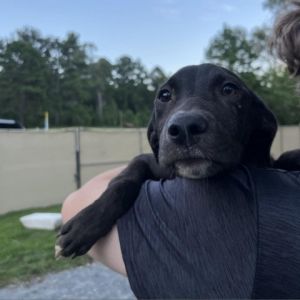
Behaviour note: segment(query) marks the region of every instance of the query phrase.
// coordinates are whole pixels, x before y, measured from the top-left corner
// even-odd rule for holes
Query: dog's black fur
[[[236,167],[240,163],[251,166],[264,167],[271,167],[273,162],[270,156],[270,150],[277,128],[277,123],[273,114],[259,98],[233,73],[223,68],[210,64],[203,64],[198,66],[188,66],[175,73],[158,91],[154,104],[154,108],[148,130],[148,137],[153,153],[141,155],[133,159],[125,170],[110,183],[108,188],[99,199],[83,210],[64,225],[61,230],[58,243],[61,248],[59,254],[63,256],[77,256],[86,253],[98,239],[108,233],[118,218],[126,212],[138,196],[141,185],[148,179],[170,178],[176,175],[191,178],[200,178],[209,177]],[[300,168],[299,153],[288,155],[275,163],[277,168],[291,165],[296,169]],[[298,167],[290,162],[298,159]]]

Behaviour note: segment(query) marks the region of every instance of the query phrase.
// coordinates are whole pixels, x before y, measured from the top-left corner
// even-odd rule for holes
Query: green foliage
[[[270,107],[277,117],[280,123],[285,125],[292,124],[299,124],[300,116],[300,98],[297,92],[297,83],[296,79],[290,77],[287,71],[280,71],[277,69],[270,69],[266,72],[265,72],[261,78],[261,84],[260,95],[264,100]]]
[[[1,243],[0,254],[1,258],[0,263],[0,287],[8,284],[31,279],[33,277],[40,276],[48,272],[57,271],[84,264],[88,262],[88,258],[84,257],[74,260],[63,260],[57,261],[54,257],[54,247],[56,234],[54,231],[38,230],[31,230],[23,227],[19,220],[20,217],[33,212],[59,212],[61,206],[57,206],[35,209],[29,209],[21,211],[9,213],[5,215],[0,216],[0,225],[1,229],[0,236]]]
[[[272,11],[273,11],[277,12],[282,9],[287,5],[289,4],[287,3],[291,1],[289,0],[265,0],[263,6],[264,4],[264,7]]]
[[[48,54],[47,49],[48,39],[42,40],[38,32],[26,29],[21,32],[17,32],[17,38],[9,43],[2,42],[2,46],[0,50],[0,97],[1,117],[13,117],[30,126],[35,123],[33,114],[41,116],[47,105],[47,95],[50,91],[49,82],[52,78],[53,74],[48,64]]]
[[[115,63],[110,63],[107,59],[101,58],[96,61],[92,59],[91,53],[93,49],[93,45],[81,43],[77,34],[71,32],[63,39],[44,37],[35,29],[25,28],[16,32],[15,37],[7,40],[0,40],[0,118],[13,118],[18,120],[27,127],[43,127],[43,115],[45,111],[49,111],[51,127],[76,126],[143,126],[147,124],[156,90],[167,78],[164,72],[159,66],[148,72],[139,60],[135,60],[127,56],[120,57]],[[262,96],[277,114],[280,123],[285,124],[298,123],[297,113],[299,113],[298,96],[295,87],[296,83],[274,63],[267,51],[267,41],[269,34],[269,27],[260,27],[249,33],[243,28],[232,28],[228,26],[224,26],[223,30],[212,40],[206,52],[206,56],[209,61],[219,64],[239,74],[256,93]],[[265,4],[270,10],[281,9],[286,2],[277,0],[266,0]]]
[[[252,41],[247,38],[247,34],[245,29],[241,28],[232,29],[226,25],[220,34],[215,37],[207,51],[206,55],[209,60],[213,62],[218,63],[231,70],[242,72],[248,72],[253,71],[253,62],[258,59],[259,53],[257,53],[252,45]]]
[[[298,124],[300,113],[300,99],[297,90],[297,82],[289,76],[288,72],[284,71],[281,66],[276,65],[267,50],[267,40],[269,29],[264,27],[258,28],[250,34],[243,28],[231,28],[225,25],[223,30],[212,40],[206,52],[206,56],[209,61],[219,64],[239,74],[249,87],[257,93],[270,107],[277,117],[280,124]]]
[[[70,33],[63,40],[42,37],[40,33],[33,29],[26,28],[17,32],[15,38],[8,40],[0,40],[0,118],[15,118],[28,127],[42,127],[44,111],[49,111],[51,126],[95,126],[99,125],[106,126],[146,126],[154,96],[154,91],[166,78],[163,71],[158,67],[148,73],[141,62],[132,60],[129,56],[123,56],[114,64],[101,57],[97,62],[93,61],[90,54],[94,46],[80,43],[78,35]]]

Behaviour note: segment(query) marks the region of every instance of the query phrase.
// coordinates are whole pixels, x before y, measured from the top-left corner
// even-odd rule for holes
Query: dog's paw
[[[123,180],[124,179],[109,186],[99,199],[89,206],[84,209],[64,225],[61,229],[57,240],[56,257],[76,257],[84,254],[102,237],[108,233],[121,215],[127,211],[131,204],[137,196],[140,187],[130,181]]]
[[[56,252],[55,254],[56,258],[63,257],[74,257],[78,256],[83,255],[88,252],[91,247],[96,243],[98,239],[105,235],[109,230],[106,222],[101,216],[98,211],[94,209],[93,204],[82,211],[70,220],[64,225],[62,227],[58,236],[56,246]]]
[[[55,247],[55,254],[56,258],[67,257],[73,257],[82,255],[86,253],[91,247],[95,241],[88,233],[84,227],[81,223],[80,216],[76,216],[76,217],[72,219],[63,226],[58,237],[56,246]]]
[[[114,208],[108,205],[111,201],[119,196],[118,189],[114,189],[108,188],[101,197],[92,204],[84,209],[63,225],[57,237],[56,250],[56,257],[74,257],[83,255],[88,252],[93,245],[102,237],[106,235],[111,230],[117,219]]]

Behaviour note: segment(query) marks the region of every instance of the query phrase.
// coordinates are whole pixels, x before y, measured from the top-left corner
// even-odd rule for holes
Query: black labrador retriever
[[[124,171],[112,181],[106,191],[92,204],[84,209],[62,227],[58,240],[57,256],[77,256],[85,254],[97,240],[108,233],[118,218],[124,214],[137,198],[141,185],[148,179],[171,178],[175,175],[190,178],[201,178],[210,177],[229,170],[241,163],[247,165],[262,167],[271,167],[273,163],[270,153],[271,145],[277,129],[277,123],[273,114],[259,98],[233,73],[221,67],[210,64],[203,64],[198,66],[188,66],[183,68],[176,73],[159,89],[154,104],[154,108],[148,130],[148,139],[154,154],[146,154],[135,157]],[[286,154],[283,160],[276,161],[276,167],[295,166],[295,161],[300,165],[300,152]],[[291,164],[290,156],[294,162]]]

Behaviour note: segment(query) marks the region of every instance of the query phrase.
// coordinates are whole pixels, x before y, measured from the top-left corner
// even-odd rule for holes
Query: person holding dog
[[[233,170],[204,180],[195,180],[180,178],[158,182],[150,180],[144,184],[134,205],[118,222],[108,234],[94,245],[88,254],[96,260],[100,261],[116,271],[128,276],[133,292],[139,298],[300,298],[300,172],[292,172],[274,169],[240,166]],[[298,55],[300,48],[300,8],[281,17],[275,26],[272,45],[282,59],[286,62],[291,73],[299,76],[300,59]],[[65,200],[62,210],[64,222],[66,222],[101,195],[106,189],[110,181],[122,172],[125,166],[101,174],[93,179]]]

